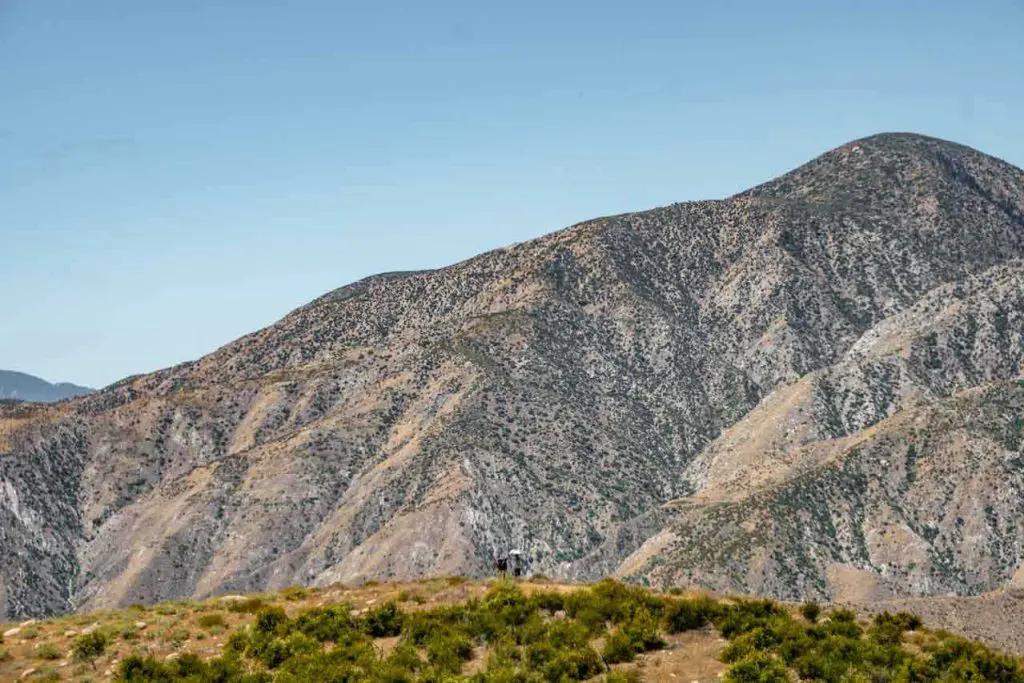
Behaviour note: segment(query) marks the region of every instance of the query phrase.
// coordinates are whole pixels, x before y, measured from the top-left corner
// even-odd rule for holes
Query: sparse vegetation
[[[226,621],[223,614],[214,611],[213,613],[203,614],[198,617],[196,621],[199,626],[206,629],[217,627],[222,627],[226,626]]]
[[[41,643],[36,649],[36,655],[39,659],[48,660],[55,660],[61,658],[62,653],[58,647],[51,643]]]
[[[80,636],[74,643],[72,650],[74,657],[77,661],[84,662],[94,666],[94,662],[105,652],[108,642],[106,635],[100,631],[96,631]]]
[[[70,630],[40,622],[32,646],[21,640],[21,669],[6,668],[12,655],[0,648],[0,677],[33,668],[32,681],[53,671],[84,681],[108,668],[120,682],[254,683],[324,681],[465,681],[469,683],[594,680],[635,683],[657,673],[661,648],[676,648],[687,639],[724,636],[728,643],[715,646],[710,658],[722,680],[739,683],[801,680],[922,682],[985,681],[1024,683],[1020,661],[957,636],[927,630],[913,614],[883,612],[866,621],[847,609],[824,610],[811,603],[791,608],[769,600],[662,594],[607,579],[584,589],[500,580],[485,586],[468,581],[452,603],[449,579],[439,579],[416,586],[360,588],[290,599],[286,594],[183,605],[173,614],[162,614],[167,605],[132,610],[131,623],[144,616],[138,644],[116,637],[128,626],[117,613],[68,617],[68,623],[90,624],[91,632],[61,640]],[[40,664],[70,651],[78,665],[50,670]],[[412,594],[424,596],[429,606],[403,605]],[[222,635],[214,636],[188,632],[190,624]],[[228,605],[247,605],[244,611],[222,611]]]

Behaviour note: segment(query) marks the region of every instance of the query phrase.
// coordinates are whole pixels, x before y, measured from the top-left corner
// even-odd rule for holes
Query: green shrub
[[[553,613],[564,610],[565,604],[563,595],[559,593],[545,591],[533,594],[530,599],[533,604],[538,608]]]
[[[233,601],[229,603],[227,609],[232,612],[236,613],[255,614],[262,610],[266,605],[265,601],[258,597],[251,597],[244,600]]]
[[[228,637],[225,643],[224,650],[226,652],[238,655],[246,652],[250,649],[252,642],[252,635],[250,627],[245,627],[237,630]]]
[[[358,627],[351,614],[351,607],[347,604],[340,604],[311,609],[299,615],[292,624],[293,628],[321,642],[337,642],[350,634]]]
[[[994,681],[1012,683],[1024,682],[1024,673],[1019,662],[1010,657],[994,652],[983,646],[960,637],[950,637],[941,643],[931,654],[929,662],[940,674],[940,680],[959,681]]]
[[[442,671],[454,674],[460,673],[463,663],[472,658],[473,646],[466,634],[456,631],[451,630],[435,632],[426,639],[425,648],[428,662]]]
[[[608,635],[605,641],[602,651],[602,655],[605,661],[611,664],[629,662],[633,661],[636,654],[633,643],[629,636],[624,633],[620,630],[615,630]]]
[[[801,615],[810,623],[816,623],[821,613],[821,608],[819,604],[812,601],[804,603],[800,608]]]
[[[608,672],[604,679],[604,683],[640,683],[642,679],[636,668],[630,668],[626,669],[617,669]]]
[[[12,660],[13,658],[7,648],[0,647],[0,663],[4,663]]]
[[[35,652],[37,658],[47,660],[54,660],[62,657],[62,652],[57,646],[51,643],[42,643],[36,647]]]
[[[279,595],[287,601],[296,601],[304,599],[308,597],[312,594],[311,590],[303,586],[290,586],[284,588],[279,591]]]
[[[726,670],[722,680],[726,683],[788,683],[789,679],[786,667],[779,661],[764,653],[754,652],[733,664]]]
[[[226,627],[227,624],[223,614],[216,612],[199,615],[197,623],[200,627],[208,629],[215,627]]]
[[[752,639],[746,634],[742,634],[731,641],[721,652],[720,657],[721,661],[728,663],[732,663],[740,661],[756,651]]]
[[[395,602],[388,602],[370,612],[363,618],[363,627],[370,637],[379,638],[397,636],[401,631],[403,615]]]
[[[271,635],[283,632],[287,626],[288,622],[288,618],[283,608],[276,606],[262,608],[257,614],[254,628],[254,632]]]
[[[830,619],[824,626],[825,633],[832,636],[839,636],[854,639],[860,638],[863,632],[861,628],[855,621],[839,620]]]
[[[72,648],[72,652],[76,661],[84,662],[93,665],[96,659],[103,655],[106,650],[108,644],[108,640],[105,634],[99,630],[94,632],[80,636],[74,642]]]
[[[895,628],[902,632],[918,630],[922,625],[922,621],[918,616],[905,612],[900,612],[893,614],[886,611],[875,616],[873,620],[874,626],[890,626]]]
[[[557,650],[555,656],[543,666],[543,675],[548,681],[577,680],[587,680],[599,674],[604,667],[598,654],[590,646],[577,648]]]
[[[659,622],[647,609],[641,608],[633,614],[629,621],[622,626],[622,631],[630,640],[635,651],[642,652],[664,648],[667,643],[661,636],[659,629]]]
[[[705,596],[694,599],[674,599],[666,601],[664,609],[664,616],[666,627],[669,633],[678,633],[702,628],[712,622],[719,615],[719,608],[716,602]]]
[[[856,623],[856,614],[848,609],[837,609],[830,612],[828,616],[831,622],[843,622]]]

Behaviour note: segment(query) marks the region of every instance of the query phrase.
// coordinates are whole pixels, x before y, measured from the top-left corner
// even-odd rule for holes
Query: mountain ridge
[[[94,392],[94,389],[66,382],[50,383],[42,379],[26,373],[16,371],[0,370],[0,399],[18,400],[40,402],[53,402],[84,395]]]
[[[492,556],[515,546],[530,551],[540,572],[579,580],[612,573],[648,540],[673,534],[681,521],[664,502],[701,493],[719,457],[709,458],[725,433],[778,392],[797,385],[808,390],[808,443],[847,436],[911,405],[889,396],[892,382],[927,402],[988,382],[1009,380],[1019,374],[1020,300],[1014,279],[1024,246],[1024,172],[971,149],[920,135],[876,135],[838,147],[788,174],[727,199],[679,204],[586,221],[535,240],[504,247],[441,269],[374,276],[323,295],[274,323],[192,362],[129,380],[56,408],[0,409],[0,527],[26,558],[0,560],[0,612],[21,615],[286,585],[488,571]],[[776,565],[699,566],[699,577],[648,562],[639,566],[641,580],[715,582],[725,588],[782,594],[791,585],[826,598],[843,587],[816,563],[804,582],[745,583],[743,571],[773,572]],[[864,363],[846,357],[873,330],[884,345],[909,349]],[[956,590],[989,590],[1008,579],[1007,558],[974,579]],[[839,568],[878,573],[877,566],[837,551]],[[947,312],[947,327],[928,330],[929,305]],[[827,545],[824,539],[806,539],[780,550],[788,553]],[[908,343],[884,321],[908,315]],[[977,281],[971,303],[957,308],[958,291]],[[950,375],[928,365],[949,362]],[[892,587],[914,595],[914,583]]]

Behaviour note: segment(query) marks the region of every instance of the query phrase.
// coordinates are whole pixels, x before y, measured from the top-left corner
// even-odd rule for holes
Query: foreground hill
[[[68,383],[62,383],[52,384],[42,379],[20,372],[0,370],[0,399],[40,402],[54,402],[69,398],[86,395],[93,392],[92,389]]]
[[[765,600],[656,593],[606,580],[589,587],[500,580],[476,584],[456,577],[415,583],[310,589],[293,586],[277,594],[224,596],[200,602],[182,601],[2,626],[5,642],[0,645],[0,676],[4,679],[81,680],[229,682],[380,681],[535,681],[598,680],[613,681],[780,682],[799,678],[834,681],[1024,681],[1022,661],[944,631],[931,629],[912,613],[879,611],[870,617],[837,607],[823,609],[816,604],[784,605]],[[1019,612],[1004,623],[1003,633],[1020,627]]]
[[[195,362],[136,378],[61,406],[0,406],[0,541],[13,551],[0,556],[0,613],[18,617],[222,592],[487,571],[494,554],[519,546],[531,555],[536,569],[559,579],[590,579],[614,573],[664,585],[696,585],[796,599],[985,592],[1003,586],[1020,566],[1024,527],[1019,471],[1024,313],[1024,172],[992,157],[939,139],[899,134],[875,136],[843,146],[770,183],[721,201],[695,202],[599,219],[435,271],[385,274],[342,288]]]

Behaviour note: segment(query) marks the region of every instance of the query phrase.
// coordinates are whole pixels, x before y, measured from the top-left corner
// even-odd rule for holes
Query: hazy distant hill
[[[0,399],[11,399],[24,401],[53,402],[72,397],[87,395],[93,391],[89,388],[67,383],[52,384],[34,376],[19,372],[0,370]]]
[[[1024,551],[1024,386],[1024,171],[966,147],[918,135],[886,133],[846,144],[765,185],[723,200],[686,203],[590,221],[438,270],[377,276],[336,290],[197,361],[132,379],[59,406],[0,406],[0,535],[0,613],[14,616],[291,585],[489,571],[493,555],[518,546],[533,556],[535,571],[561,578],[593,578],[612,572],[656,583],[693,584],[786,597],[861,598],[983,592],[1004,586],[1018,571]]]

